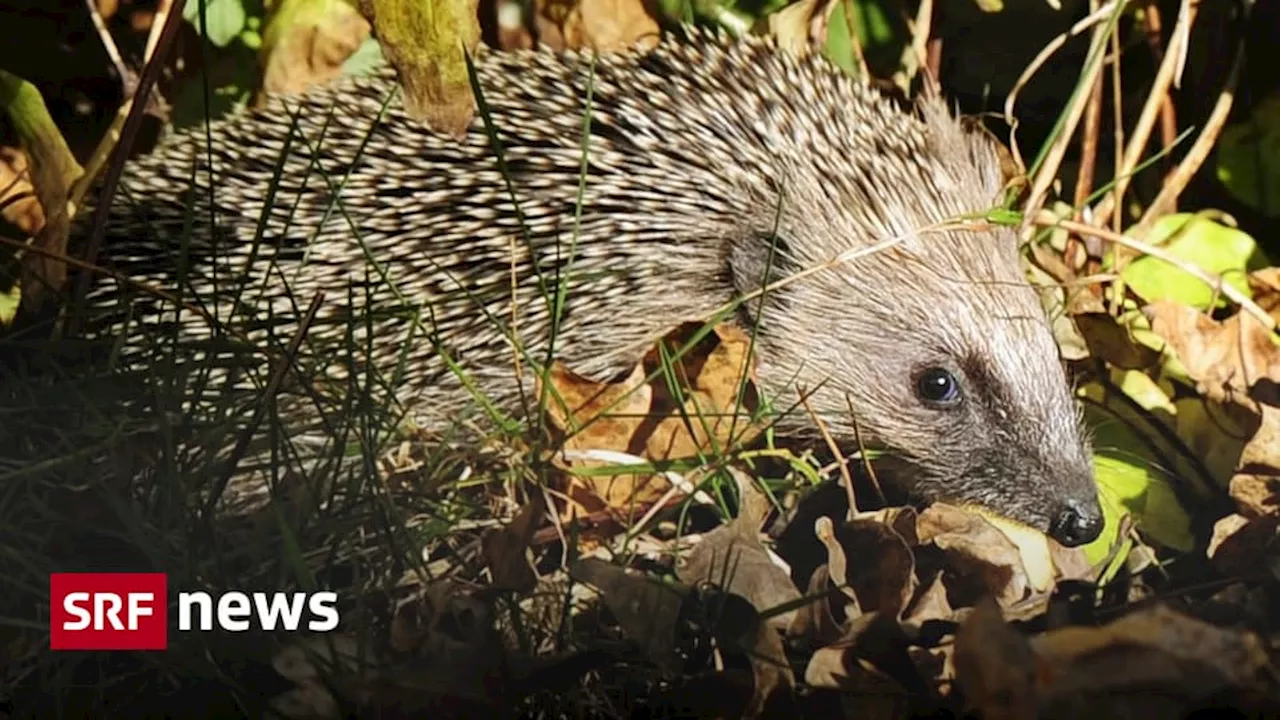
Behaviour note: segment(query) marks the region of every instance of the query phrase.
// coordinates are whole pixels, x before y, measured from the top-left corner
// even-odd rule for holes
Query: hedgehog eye
[[[953,373],[943,368],[937,367],[932,367],[926,369],[916,377],[916,393],[921,400],[930,404],[949,406],[959,402],[961,394],[959,382]]]

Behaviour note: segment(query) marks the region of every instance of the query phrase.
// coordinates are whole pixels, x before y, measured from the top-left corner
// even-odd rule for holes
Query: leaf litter
[[[1258,632],[1277,620],[1266,605],[1279,575],[1262,571],[1264,586],[1246,584],[1242,568],[1257,579],[1260,557],[1276,556],[1275,447],[1267,434],[1279,361],[1270,332],[1240,313],[1219,321],[1194,308],[1161,299],[1118,318],[1081,302],[1078,326],[1093,356],[1120,355],[1167,400],[1169,431],[1195,449],[1197,433],[1236,433],[1228,490],[1238,512],[1214,520],[1200,547],[1217,569],[1241,573],[1204,601],[1216,607],[1250,600],[1255,622],[1222,624],[1197,617],[1203,593],[1160,599],[1166,546],[1141,529],[1161,521],[1130,512],[1117,520],[1104,554],[1066,547],[982,509],[935,503],[925,508],[833,509],[812,522],[816,561],[778,554],[773,541],[796,515],[794,501],[777,497],[750,454],[768,434],[754,419],[758,408],[747,335],[732,325],[717,326],[697,343],[690,325],[666,338],[622,379],[600,384],[557,364],[548,371],[547,425],[560,447],[552,461],[559,478],[542,491],[530,485],[510,522],[485,534],[480,555],[490,581],[429,580],[397,610],[379,669],[339,693],[342,702],[378,707],[453,708],[525,707],[548,687],[579,690],[593,682],[608,684],[625,667],[647,681],[650,714],[707,717],[771,717],[780,714],[891,718],[966,710],[988,718],[1120,717],[1156,690],[1151,708],[1177,715],[1230,698],[1235,707],[1280,711],[1280,689],[1269,659],[1276,635]],[[1230,427],[1209,422],[1232,408],[1253,421]],[[295,700],[316,695],[315,680],[296,680]],[[792,565],[817,569],[798,576]],[[1191,402],[1210,409],[1194,415]]]

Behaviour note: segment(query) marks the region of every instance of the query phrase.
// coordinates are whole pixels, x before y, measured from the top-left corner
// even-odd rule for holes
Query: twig
[[[1084,223],[1060,219],[1048,211],[1041,211],[1032,219],[1032,223],[1044,227],[1060,227],[1068,231],[1099,238],[1142,254],[1151,256],[1170,264],[1192,275],[1226,297],[1251,315],[1270,331],[1276,330],[1276,321],[1263,309],[1236,288],[1222,281],[1221,277],[1202,269],[1195,265],[1174,257],[1161,248],[1123,234]]]
[[[858,37],[855,18],[855,13],[860,11],[858,3],[851,0],[843,0],[844,18],[847,31],[849,35],[851,49],[857,64],[860,78],[870,78],[870,72],[866,61],[864,52]]]
[[[1244,45],[1242,42],[1237,48],[1225,85],[1199,136],[1177,167],[1166,179],[1161,191],[1149,206],[1133,232],[1141,234],[1164,212],[1172,209],[1175,201],[1210,154],[1227,121],[1234,102],[1234,97],[1244,56]]]
[[[1100,219],[1105,218],[1120,207],[1134,170],[1147,144],[1164,99],[1167,95],[1187,51],[1191,25],[1195,22],[1200,0],[1182,0],[1178,18],[1169,45],[1157,71],[1152,87],[1125,149],[1120,167],[1116,175],[1114,188],[1095,207],[1094,217]]]
[[[1084,125],[1081,137],[1081,157],[1073,199],[1073,205],[1077,210],[1077,219],[1081,219],[1080,214],[1092,189],[1095,174],[1102,108],[1104,76],[1099,72],[1093,80],[1084,119]],[[1096,10],[1098,0],[1090,0],[1091,6]]]
[[[1076,23],[1069,29],[1056,37],[1044,47],[1023,71],[1006,99],[1004,110],[1004,120],[1010,127],[1010,150],[1018,167],[1025,170],[1026,166],[1020,152],[1016,139],[1017,121],[1013,111],[1021,91],[1040,68],[1056,52],[1071,38],[1081,34],[1106,18],[1112,12],[1116,10],[1118,0],[1113,0]]]
[[[153,46],[149,41],[148,48],[154,51],[144,67],[133,95],[120,110],[127,113],[111,154],[115,162],[109,163],[102,191],[94,211],[91,231],[84,256],[86,262],[93,265],[100,249],[112,201],[124,168],[128,149],[132,144],[141,124],[143,105],[133,102],[136,97],[146,97],[159,78],[163,68],[166,49],[172,46],[182,20],[181,10],[184,0],[175,0]],[[86,273],[78,278],[73,296],[72,311],[67,330],[74,332],[76,325],[84,310],[84,301],[89,289],[90,276]],[[88,181],[76,188],[81,198],[89,185]],[[97,168],[86,168],[86,178]]]
[[[807,398],[801,389],[801,403],[815,424],[827,445],[837,461],[840,473],[844,483],[851,514],[857,511],[858,506],[856,500],[856,496],[852,476],[848,468],[848,461],[844,456],[831,434],[826,424],[814,411]]]
[[[97,6],[97,0],[85,0],[88,12],[101,41],[103,48],[120,77],[122,83],[127,88],[132,74],[124,62],[116,44],[113,39]]]
[[[896,78],[904,91],[909,91],[912,82],[920,67],[928,65],[927,46],[931,30],[934,8],[933,0],[921,0],[914,19],[910,24],[909,30],[912,36],[912,40],[909,46],[905,49]]]
[[[867,453],[867,449],[862,438],[858,421],[850,397],[846,394],[846,402],[849,410],[850,420],[854,431],[855,439],[864,468],[881,504],[887,506],[887,500]],[[849,513],[850,520],[854,511],[851,505]]]
[[[1030,217],[1041,208],[1050,188],[1055,181],[1063,158],[1075,135],[1076,129],[1092,94],[1091,92],[1081,92],[1078,84],[1061,124],[1060,131],[1037,169],[1024,211]],[[1082,70],[1081,82],[1085,88],[1091,88],[1100,80],[1103,67],[1104,49],[1110,24],[1101,24],[1101,19],[1110,17],[1100,12],[1090,13],[1089,18],[1098,17],[1098,21],[1091,21],[1095,27],[1086,58],[1086,65]],[[1011,114],[1014,96],[1012,92],[1006,104],[1006,115]],[[1119,5],[1107,4],[1117,13],[1121,9]]]
[[[1165,54],[1162,44],[1162,18],[1158,2],[1148,2],[1143,12],[1145,34],[1151,55],[1157,64],[1161,62]],[[1160,125],[1162,146],[1167,149],[1172,146],[1177,136],[1176,116],[1172,98],[1166,93],[1160,107]],[[1167,155],[1162,161],[1163,167],[1167,170],[1170,161]]]

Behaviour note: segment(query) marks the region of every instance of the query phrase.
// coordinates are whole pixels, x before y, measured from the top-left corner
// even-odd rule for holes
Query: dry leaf
[[[1236,503],[1238,511],[1246,517],[1260,517],[1277,514],[1280,510],[1280,477],[1275,474],[1258,474],[1242,473],[1234,476],[1230,481],[1229,494]]]
[[[877,612],[896,619],[905,609],[916,589],[915,562],[911,549],[915,536],[916,513],[908,508],[890,508],[868,513],[858,513],[854,519],[833,527],[825,517],[818,524],[817,533],[828,550],[831,579],[856,597],[855,614]],[[895,526],[904,528],[901,532]]]
[[[680,658],[675,652],[676,634],[682,607],[690,592],[688,587],[664,583],[657,580],[629,573],[624,569],[597,558],[585,558],[570,566],[570,575],[574,580],[592,585],[599,590],[604,601],[628,637],[638,644],[645,657],[659,667],[672,673],[680,668]]]
[[[825,46],[827,35],[827,28],[831,14],[840,5],[832,0],[801,0],[769,15],[768,19],[769,31],[777,40],[778,46],[798,56],[802,56],[814,50]]]
[[[1156,366],[1160,358],[1160,353],[1136,341],[1128,329],[1107,312],[1091,312],[1072,315],[1072,318],[1085,342],[1090,355],[1104,360],[1116,368],[1131,370],[1146,370]]]
[[[958,576],[948,583],[954,594],[975,599],[985,594],[992,594],[1003,608],[1023,599],[1029,587],[1026,571],[1017,546],[1003,533],[981,516],[946,504],[935,503],[919,514],[917,531],[921,544],[933,544],[945,553],[951,567],[956,570]]]
[[[787,631],[788,637],[807,647],[821,647],[837,642],[843,633],[846,616],[842,610],[838,616],[832,609],[843,609],[848,600],[829,579],[827,565],[822,565],[814,571],[810,578],[810,584],[804,596],[812,600],[799,608],[792,624]]]
[[[1246,577],[1254,576],[1263,566],[1264,559],[1275,556],[1280,548],[1280,538],[1277,533],[1280,528],[1280,518],[1274,515],[1250,518],[1237,514],[1232,514],[1219,519],[1215,524],[1206,552],[1219,572],[1227,576]]]
[[[643,0],[540,0],[535,17],[541,42],[556,50],[573,49],[593,49],[599,52],[623,51],[636,47],[653,48],[659,40],[659,25],[649,13]]]
[[[262,87],[255,103],[262,104],[268,95],[299,93],[314,85],[323,84],[340,76],[343,64],[370,35],[371,27],[353,6],[342,0],[283,0],[274,9],[265,29],[259,59],[263,72]]]
[[[491,573],[493,586],[497,588],[528,592],[535,588],[538,578],[527,555],[531,540],[545,513],[545,496],[540,492],[534,492],[519,514],[507,525],[485,535],[482,542],[483,554]]]
[[[1275,334],[1244,311],[1220,322],[1192,308],[1167,301],[1153,304],[1144,309],[1155,331],[1170,345],[1205,399],[1181,399],[1177,404],[1179,434],[1215,476],[1222,477],[1235,472],[1251,476],[1280,476],[1280,348],[1275,341]],[[1233,495],[1244,512],[1266,511],[1261,489],[1247,478],[1233,482]]]
[[[967,709],[976,710],[984,720],[1034,720],[1037,716],[1035,675],[1037,666],[1036,657],[1026,639],[1004,621],[997,605],[988,597],[973,608],[957,633],[954,660],[957,683],[965,693]]]
[[[1248,399],[1250,390],[1260,381],[1280,382],[1280,350],[1273,340],[1273,333],[1247,313],[1238,313],[1221,323],[1193,308],[1170,301],[1160,301],[1144,307],[1144,312],[1150,320],[1152,329],[1168,343],[1197,384],[1197,391],[1207,398],[1221,402],[1253,405]]]
[[[910,607],[909,613],[905,616],[903,622],[908,625],[919,626],[930,620],[943,620],[951,618],[954,612],[947,595],[946,587],[941,573],[938,573],[927,586],[925,590],[919,594]]]
[[[29,179],[29,162],[26,155],[20,149],[8,147],[0,147],[0,218],[11,224],[24,235],[33,236],[43,228],[45,220],[44,212]]]
[[[1103,627],[1066,627],[1031,638],[1031,645],[1039,660],[1038,691],[1047,716],[1072,718],[1123,717],[1125,712],[1142,709],[1142,716],[1181,717],[1232,688],[1275,698],[1275,689],[1259,681],[1269,676],[1270,659],[1261,641],[1250,632],[1214,626],[1158,605],[1129,614]],[[1158,697],[1164,705],[1151,705]]]
[[[650,385],[643,381],[659,368],[659,352],[653,351],[620,382],[599,382],[578,375],[556,361],[547,374],[548,389],[546,413],[551,428],[561,435],[565,450],[623,453],[650,461],[692,458],[750,440],[760,431],[747,420],[758,401],[752,383],[742,384],[752,378],[753,367],[747,354],[751,343],[744,332],[731,325],[721,325],[671,366],[678,388],[669,388],[661,375]],[[571,487],[587,487],[605,506],[619,512],[631,512],[637,504],[655,502],[665,495],[671,483],[662,476],[634,473],[576,475],[571,479]],[[697,326],[683,325],[662,341],[682,348]],[[570,469],[612,466],[617,461],[575,460]],[[589,512],[601,509],[582,502]],[[740,394],[744,408],[737,409]]]
[[[677,570],[677,577],[686,584],[695,585],[705,582],[718,586],[726,592],[741,596],[762,613],[799,600],[801,596],[790,577],[772,558],[760,539],[760,529],[770,506],[768,499],[754,485],[750,478],[739,471],[733,474],[738,483],[742,506],[738,518],[704,535]],[[777,630],[786,630],[792,623],[797,613],[795,609],[769,616],[766,625]]]
[[[1280,320],[1280,268],[1272,267],[1258,270],[1249,274],[1247,278],[1255,303],[1267,311],[1272,318]]]
[[[849,624],[843,637],[837,642],[814,653],[806,668],[804,681],[812,687],[834,689],[857,696],[857,717],[902,717],[910,697],[929,697],[933,693],[922,677],[909,651],[909,640],[895,618],[878,613],[867,613]]]

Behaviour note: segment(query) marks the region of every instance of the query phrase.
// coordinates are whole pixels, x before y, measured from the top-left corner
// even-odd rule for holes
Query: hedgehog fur
[[[978,503],[1074,545],[1097,536],[1101,523],[1088,443],[1037,294],[1025,279],[1011,230],[938,225],[997,205],[1003,179],[991,140],[965,130],[936,97],[905,110],[818,56],[796,57],[761,39],[732,40],[696,32],[648,50],[589,57],[533,51],[480,54],[477,77],[504,155],[505,176],[481,117],[461,141],[434,133],[405,114],[390,75],[350,79],[180,134],[129,166],[113,206],[105,246],[114,269],[151,286],[185,289],[186,310],[143,292],[120,304],[121,285],[107,277],[92,292],[99,332],[131,338],[181,336],[190,368],[215,369],[205,383],[260,393],[266,357],[250,348],[284,347],[316,292],[325,296],[305,337],[293,381],[321,388],[377,370],[377,394],[429,428],[480,417],[477,392],[505,412],[522,412],[513,333],[534,358],[545,358],[554,319],[546,288],[568,287],[553,353],[579,373],[602,379],[625,369],[678,321],[700,318],[799,270],[825,266],[743,305],[737,318],[755,334],[761,388],[779,408],[792,405],[801,391],[837,440],[852,445],[856,436],[889,454],[881,465],[898,487],[920,498]],[[282,391],[295,441],[326,448],[325,420],[293,386]],[[803,411],[781,419],[778,428],[793,435],[813,435],[814,423]],[[144,369],[151,361],[142,342],[124,342],[123,361]],[[239,470],[234,487],[260,486],[263,466]],[[949,379],[956,397],[930,398],[922,387]],[[582,132],[590,105],[585,172]]]

